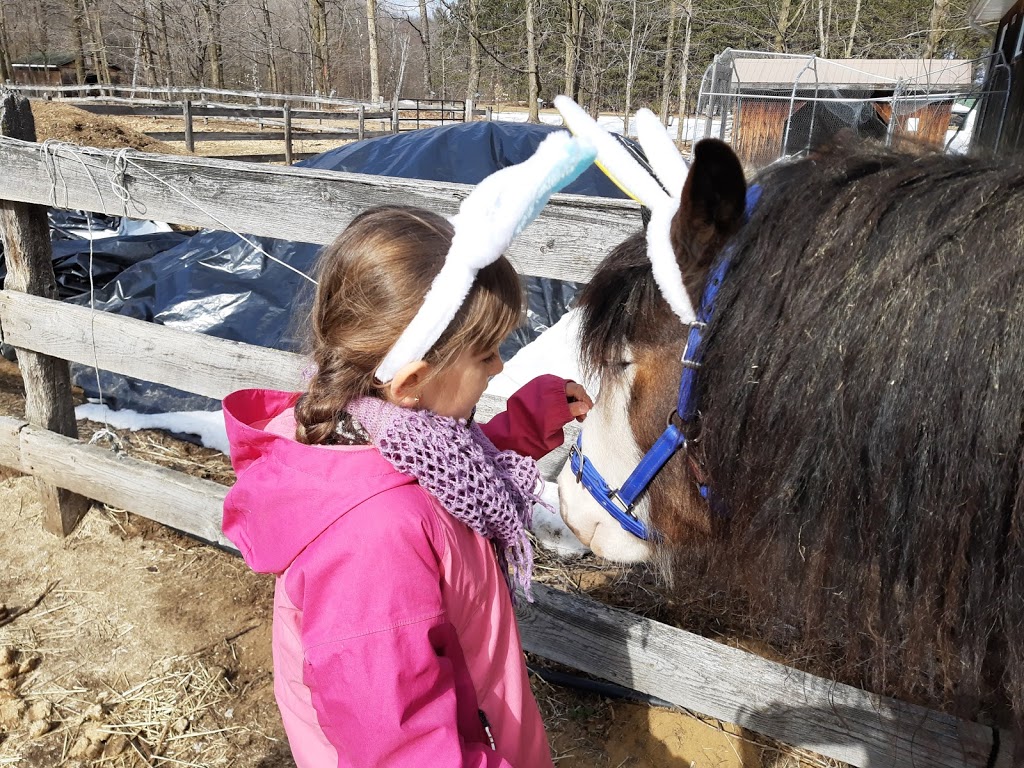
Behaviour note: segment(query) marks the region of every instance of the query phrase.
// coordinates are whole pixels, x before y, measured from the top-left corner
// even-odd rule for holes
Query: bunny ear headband
[[[597,163],[609,178],[628,195],[651,210],[651,218],[647,228],[647,254],[652,264],[653,276],[666,301],[684,324],[692,322],[696,316],[686,291],[670,238],[671,223],[679,207],[681,194],[688,170],[683,158],[656,116],[649,109],[638,110],[636,121],[639,141],[656,175],[656,179],[622,146],[569,97],[556,96],[555,105],[573,134],[592,143],[597,149]]]
[[[413,320],[400,336],[376,371],[378,382],[389,382],[404,365],[424,358],[454,318],[469,292],[478,272],[498,259],[507,249],[513,240],[539,213],[551,195],[576,179],[594,160],[597,151],[586,137],[574,137],[563,130],[548,136],[528,160],[500,170],[482,180],[462,202],[458,213],[450,220],[455,230],[451,245],[444,264],[434,280]]]

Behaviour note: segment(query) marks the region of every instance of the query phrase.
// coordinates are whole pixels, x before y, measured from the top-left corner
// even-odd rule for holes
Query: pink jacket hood
[[[399,486],[415,483],[414,479],[397,471],[375,450],[351,449],[344,463],[333,461],[328,455],[339,449],[305,445],[265,429],[268,422],[293,407],[299,394],[266,390],[244,390],[228,395],[223,402],[225,423],[231,446],[231,458],[238,480],[225,499],[223,526],[224,534],[238,546],[247,564],[256,572],[279,574],[285,571],[297,556],[330,526],[354,507],[374,496]],[[267,462],[283,465],[308,477],[309,483],[299,488],[293,484],[276,482],[279,472],[248,472],[253,467]],[[303,509],[303,515],[284,516],[282,510]]]

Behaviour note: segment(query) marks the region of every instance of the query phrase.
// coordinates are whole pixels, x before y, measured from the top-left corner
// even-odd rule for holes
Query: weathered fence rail
[[[600,603],[535,585],[536,603],[521,605],[520,617],[525,648],[540,655],[690,709],[739,724],[794,745],[864,768],[993,768],[1011,765],[1012,744],[995,751],[999,735],[990,728],[841,685]],[[468,190],[464,187],[302,169],[278,168],[135,153],[49,147],[0,136],[0,213],[9,254],[21,246],[19,230],[7,226],[11,211],[53,205],[118,215],[138,216],[316,243],[328,243],[361,208],[386,201],[418,204],[451,214]],[[217,398],[243,386],[298,387],[305,362],[301,356],[204,336],[82,308],[16,290],[0,291],[0,320],[5,340],[27,357],[78,362]],[[34,421],[27,411],[27,420],[0,417],[0,463],[35,476],[42,483],[123,508],[227,547],[219,528],[223,486],[85,444]],[[602,254],[640,225],[635,204],[559,194],[512,248],[511,255],[520,273],[584,281]],[[31,261],[39,285],[53,278],[49,261]],[[500,398],[486,398],[481,410],[492,413],[501,407]],[[25,374],[29,398],[42,383]],[[45,292],[27,283],[22,290]]]
[[[141,88],[103,85],[71,86],[16,85],[7,87],[28,96],[58,101],[97,115],[163,118],[182,118],[183,131],[146,132],[151,137],[166,141],[183,141],[190,152],[195,152],[195,141],[283,141],[283,153],[246,154],[243,159],[254,162],[284,162],[290,165],[294,160],[312,157],[310,153],[293,153],[292,142],[304,140],[361,140],[429,126],[472,121],[476,116],[491,120],[491,109],[474,109],[472,102],[441,99],[393,99],[390,104],[373,104],[356,100],[195,88]],[[279,133],[254,133],[195,130],[195,120],[210,118],[255,123],[261,128],[266,124],[280,124],[284,130]],[[292,131],[292,121],[343,122],[349,127],[311,133],[308,129]],[[163,99],[139,97],[140,93],[163,95]],[[368,130],[367,123],[377,128]]]

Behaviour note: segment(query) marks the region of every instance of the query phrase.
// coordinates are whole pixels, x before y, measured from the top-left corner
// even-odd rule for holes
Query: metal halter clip
[[[572,457],[575,455],[578,462],[578,468],[574,474],[578,484],[582,483],[582,478],[584,470],[584,458],[582,453],[578,447],[576,442],[574,441],[570,447],[569,452],[570,468],[571,466]]]
[[[619,495],[619,489],[618,489],[609,493],[609,499],[625,514],[631,517],[635,517],[632,511],[633,505],[628,505],[623,501]]]

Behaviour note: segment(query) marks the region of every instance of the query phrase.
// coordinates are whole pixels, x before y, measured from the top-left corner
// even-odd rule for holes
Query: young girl
[[[420,209],[389,205],[360,214],[322,255],[311,321],[316,372],[304,394],[251,390],[236,392],[223,401],[237,481],[225,501],[224,530],[255,571],[277,574],[273,634],[275,690],[294,758],[300,768],[334,766],[516,766],[534,768],[552,765],[543,725],[528,681],[510,594],[514,580],[528,587],[532,556],[526,532],[539,480],[534,459],[562,444],[564,423],[584,417],[592,403],[581,386],[544,375],[510,398],[506,412],[478,427],[473,412],[489,378],[503,369],[497,347],[521,319],[521,294],[517,276],[504,256],[471,273],[465,298],[460,301],[457,232],[446,219]]]

